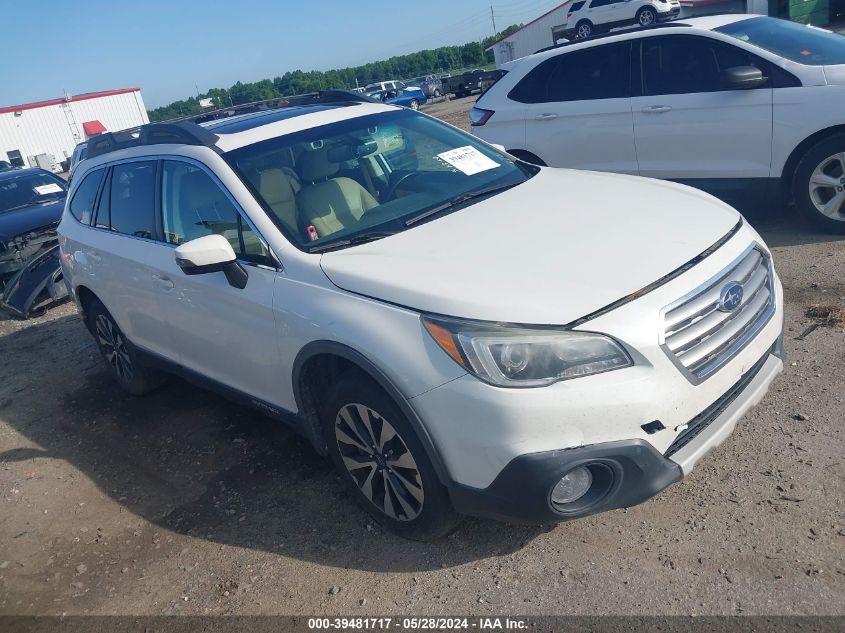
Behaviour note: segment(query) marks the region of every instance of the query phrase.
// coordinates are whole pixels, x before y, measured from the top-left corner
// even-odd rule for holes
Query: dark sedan
[[[61,218],[67,193],[66,182],[44,169],[31,168],[0,172],[0,294],[0,305],[19,316],[26,317],[35,309],[64,296],[65,290],[60,275],[56,229]]]

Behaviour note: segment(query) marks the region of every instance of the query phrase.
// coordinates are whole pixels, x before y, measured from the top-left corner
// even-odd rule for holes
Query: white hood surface
[[[567,324],[652,283],[688,262],[726,235],[739,220],[737,211],[697,190],[665,182],[615,174],[545,168],[526,183],[393,236],[362,245],[323,254],[321,265],[327,277],[340,288],[425,312],[472,319],[529,324]]]

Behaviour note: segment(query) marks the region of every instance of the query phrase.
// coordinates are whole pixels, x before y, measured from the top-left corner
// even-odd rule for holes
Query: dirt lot
[[[729,441],[708,457],[691,476],[643,505],[549,528],[467,520],[453,535],[434,544],[410,543],[384,532],[349,500],[328,462],[315,456],[304,442],[265,418],[177,380],[144,400],[124,396],[114,388],[74,307],[68,303],[31,322],[0,321],[0,614],[471,614],[845,614],[845,440],[843,436],[845,335],[841,327],[820,326],[801,337],[815,322],[804,314],[811,304],[845,306],[845,241],[817,233],[789,219],[754,221],[771,246],[786,289],[787,368],[762,403],[745,418]],[[440,113],[459,123],[467,101],[443,104]]]

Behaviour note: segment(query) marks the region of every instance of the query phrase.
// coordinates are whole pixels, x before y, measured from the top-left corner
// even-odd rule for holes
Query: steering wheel
[[[395,197],[396,191],[401,183],[410,178],[418,175],[418,172],[412,171],[403,174],[396,178],[394,182],[390,183],[384,195],[385,201],[393,199]]]

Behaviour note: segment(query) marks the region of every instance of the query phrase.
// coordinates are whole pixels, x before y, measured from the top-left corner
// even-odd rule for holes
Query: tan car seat
[[[329,162],[326,148],[305,152],[300,156],[302,180],[313,184],[304,187],[296,197],[297,204],[303,225],[314,225],[320,238],[329,235],[352,225],[359,220],[365,211],[379,205],[378,201],[360,184],[355,180],[345,177],[331,178],[339,169],[339,163]]]
[[[300,233],[297,214],[296,195],[301,188],[298,180],[293,172],[284,168],[269,168],[258,173],[256,185],[260,195],[270,207],[278,219],[293,233]]]

